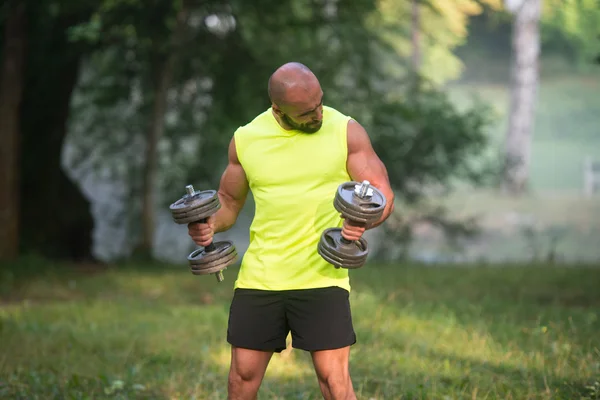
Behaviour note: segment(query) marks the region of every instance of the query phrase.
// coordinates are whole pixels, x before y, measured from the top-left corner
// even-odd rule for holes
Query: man
[[[228,386],[229,399],[255,399],[272,354],[286,349],[286,336],[291,330],[293,347],[310,352],[322,394],[325,399],[356,399],[349,372],[349,350],[357,340],[353,329],[349,300],[350,285],[347,269],[337,269],[321,258],[317,251],[317,245],[323,231],[328,227],[342,226],[342,235],[348,240],[358,240],[365,231],[381,224],[393,210],[394,195],[390,187],[386,169],[372,148],[368,135],[358,122],[323,104],[323,93],[317,77],[303,64],[289,62],[276,70],[270,78],[268,88],[271,107],[246,125],[237,129],[229,145],[228,164],[222,176],[218,193],[222,208],[205,223],[189,224],[189,233],[196,244],[206,247],[216,232],[223,232],[233,226],[250,189],[255,201],[255,214],[250,230],[250,242],[241,264],[230,309],[227,339],[232,347]],[[335,192],[340,184],[351,180],[358,181],[367,180],[385,195],[387,204],[380,221],[366,228],[341,219],[333,206]]]

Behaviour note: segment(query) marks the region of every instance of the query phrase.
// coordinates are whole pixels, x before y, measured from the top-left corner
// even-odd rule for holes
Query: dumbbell
[[[381,217],[386,205],[386,197],[366,180],[361,183],[351,181],[339,185],[334,198],[334,208],[345,218],[359,224],[367,225],[378,221]],[[334,227],[326,229],[322,234],[318,246],[318,252],[322,258],[337,268],[357,269],[363,266],[368,256],[368,242],[362,237],[356,241],[350,241],[341,236],[342,228]]]
[[[187,224],[195,222],[200,222],[205,223],[210,216],[217,212],[221,206],[216,190],[195,191],[192,185],[186,185],[187,194],[169,206],[174,222],[178,224]],[[212,242],[205,247],[195,250],[189,254],[187,258],[192,274],[199,275],[215,274],[218,282],[222,282],[224,278],[222,271],[237,260],[237,252],[235,247],[231,241],[220,241],[218,242]]]

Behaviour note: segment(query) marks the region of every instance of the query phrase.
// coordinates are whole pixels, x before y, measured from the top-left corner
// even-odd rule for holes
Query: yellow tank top
[[[243,257],[239,273],[234,287],[270,290],[300,289],[337,286],[350,290],[348,269],[337,269],[318,254],[317,248],[322,232],[329,227],[341,227],[342,220],[332,203],[339,184],[351,180],[346,170],[347,150],[347,125],[350,118],[332,108],[323,106],[323,126],[318,132],[310,134],[294,130],[285,130],[279,125],[270,108],[246,125],[237,129],[234,136],[238,158],[246,173],[255,203],[255,215],[250,228],[249,246]]]

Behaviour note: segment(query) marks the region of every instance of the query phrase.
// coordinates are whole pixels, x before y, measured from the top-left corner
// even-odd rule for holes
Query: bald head
[[[323,93],[318,79],[309,68],[300,63],[290,62],[278,68],[269,79],[268,90],[272,105],[272,110],[280,124],[286,129],[295,129],[307,133],[315,133],[320,129],[323,122]]]
[[[273,103],[280,106],[291,105],[306,102],[309,97],[316,91],[321,91],[319,82],[317,78],[311,70],[303,64],[296,62],[291,62],[283,65],[274,72],[269,79],[268,88],[269,97]]]

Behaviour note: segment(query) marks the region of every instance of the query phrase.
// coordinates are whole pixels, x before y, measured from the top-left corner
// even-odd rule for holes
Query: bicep
[[[249,186],[245,172],[237,156],[234,138],[232,139],[229,146],[228,155],[228,163],[221,178],[219,190],[219,195],[223,197],[226,202],[235,204],[238,208],[242,207],[246,199],[249,190]]]
[[[386,167],[378,156],[373,148],[367,133],[361,125],[354,121],[350,121],[348,125],[347,139],[348,145],[348,149],[347,170],[352,180],[359,182],[366,180],[370,182],[375,187],[383,191],[386,196],[391,193],[391,188]]]

